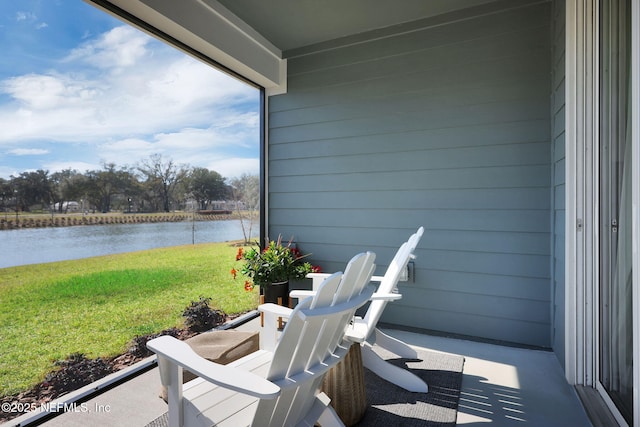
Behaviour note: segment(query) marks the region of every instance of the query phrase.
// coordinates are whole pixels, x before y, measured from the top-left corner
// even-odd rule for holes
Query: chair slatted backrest
[[[375,253],[367,252],[355,256],[346,267],[344,274],[336,273],[328,277],[323,283],[314,297],[307,298],[298,304],[291,315],[274,351],[274,357],[267,378],[282,387],[281,394],[277,399],[260,401],[255,419],[266,425],[275,426],[296,425],[309,411],[314,402],[325,372],[337,362],[336,352],[346,353],[346,347],[340,347],[346,329],[354,315],[357,308],[366,301],[356,302],[370,279],[374,269]],[[331,308],[335,308],[334,313],[323,315]],[[313,313],[322,315],[314,317]]]
[[[425,228],[421,227],[404,243],[403,243],[392,260],[380,283],[376,292],[383,294],[388,294],[393,292],[397,292],[397,285],[401,274],[413,256],[413,253],[423,234]],[[373,300],[365,313],[364,321],[367,325],[368,333],[373,331],[381,316],[388,301],[386,300]]]

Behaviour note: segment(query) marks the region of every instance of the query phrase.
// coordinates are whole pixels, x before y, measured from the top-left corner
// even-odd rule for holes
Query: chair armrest
[[[282,324],[277,318],[288,320],[293,310],[290,308],[271,303],[258,305],[258,309],[264,316],[263,328],[260,332],[259,338],[260,342],[260,348],[269,351],[274,351],[275,348],[280,336],[280,331],[277,326]]]
[[[355,317],[351,325],[348,326],[345,332],[345,338],[349,341],[356,343],[363,343],[368,337],[371,331],[367,324],[363,319],[359,317]]]
[[[222,365],[206,360],[195,353],[188,344],[173,337],[165,335],[149,341],[146,346],[159,356],[159,366],[163,358],[175,366],[179,366],[187,369],[196,375],[212,383],[225,388],[262,399],[273,399],[280,395],[280,387],[262,377],[241,369],[227,365]],[[165,379],[165,374],[160,376]]]
[[[374,300],[380,300],[393,301],[398,300],[402,298],[402,295],[397,293],[374,293],[371,298],[372,302]]]
[[[315,292],[316,291],[325,279],[332,275],[329,273],[307,273],[306,278],[312,279],[312,288]]]
[[[328,277],[333,273],[308,273],[306,276],[306,278],[314,279],[315,278],[322,278],[323,280],[327,277]]]
[[[371,298],[371,300],[384,300],[393,301],[401,299],[403,295],[396,293],[387,293],[389,294],[381,293],[374,293]],[[305,298],[309,296],[314,296],[317,291],[301,290],[292,290],[289,295],[292,298],[296,298],[301,299]],[[379,279],[382,279],[382,277],[378,276]],[[370,281],[374,281],[373,279]]]
[[[280,317],[289,317],[293,309],[287,307],[272,303],[266,303],[258,306],[258,311],[262,312],[266,314],[274,315]]]
[[[372,276],[370,280],[370,282],[381,282],[384,278],[384,276]]]
[[[304,299],[310,296],[314,296],[316,293],[316,291],[308,290],[294,290],[289,293],[290,298]]]

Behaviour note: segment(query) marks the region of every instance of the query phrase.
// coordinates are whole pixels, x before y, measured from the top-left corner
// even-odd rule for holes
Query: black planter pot
[[[289,285],[289,281],[274,283],[267,285],[263,287],[264,303],[274,303],[278,304],[278,298],[281,298],[280,303],[282,305],[288,305]]]

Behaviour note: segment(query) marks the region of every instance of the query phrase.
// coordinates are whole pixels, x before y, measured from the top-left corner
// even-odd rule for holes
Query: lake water
[[[123,224],[6,230],[0,231],[0,268],[30,264],[85,258],[89,257],[195,243],[219,242],[244,239],[239,219],[225,221],[174,222],[139,224]]]

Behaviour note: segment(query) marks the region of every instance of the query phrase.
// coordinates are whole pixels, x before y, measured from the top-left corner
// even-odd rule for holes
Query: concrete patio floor
[[[414,346],[430,350],[463,355],[465,359],[463,380],[457,420],[459,426],[478,426],[487,423],[493,426],[516,426],[520,425],[552,427],[583,427],[592,425],[573,387],[567,384],[558,361],[552,352],[518,348],[390,329],[384,329],[388,333]],[[84,411],[66,412],[40,424],[48,427],[99,426],[144,426],[167,411],[166,404],[157,396],[161,385],[156,367],[85,402]],[[256,319],[237,328],[243,330],[256,330],[260,327]]]

